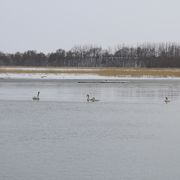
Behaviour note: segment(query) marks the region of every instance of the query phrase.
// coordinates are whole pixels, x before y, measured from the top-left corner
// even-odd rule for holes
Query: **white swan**
[[[87,102],[91,102],[100,101],[94,98],[96,97],[94,97],[90,98],[89,95],[89,94],[86,95],[87,99]]]
[[[37,96],[35,96],[31,99],[36,100],[40,100],[39,95],[40,93],[39,90]]]
[[[165,100],[164,100],[166,104],[171,101],[167,98],[169,97],[165,97]]]

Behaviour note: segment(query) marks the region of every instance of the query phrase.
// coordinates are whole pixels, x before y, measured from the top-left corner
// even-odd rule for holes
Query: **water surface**
[[[179,180],[180,174],[179,170],[180,162],[180,142],[179,137],[180,133],[180,115],[179,111],[180,103],[180,80],[130,80],[126,83],[78,83],[78,80],[57,80],[53,81],[43,80],[34,81],[28,80],[1,80],[0,87],[0,179],[7,180],[55,180],[59,179],[66,180],[127,180],[150,180],[154,179],[163,180]],[[86,97],[87,92],[101,101],[94,103],[86,103]],[[32,98],[38,91],[40,91],[40,102],[33,102]],[[168,96],[171,102],[167,104],[164,103],[165,96]]]

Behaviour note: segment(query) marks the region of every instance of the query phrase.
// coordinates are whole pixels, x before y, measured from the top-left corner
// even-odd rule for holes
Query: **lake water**
[[[124,83],[78,83],[78,80],[33,80],[0,80],[0,179],[5,180],[111,180],[180,180],[180,104],[180,80],[129,80]],[[90,96],[94,96],[101,101],[93,103],[86,103],[86,97],[87,92]],[[32,102],[32,96],[36,95],[37,91],[40,91],[40,102]],[[165,96],[168,96],[171,102],[167,104],[164,103]]]

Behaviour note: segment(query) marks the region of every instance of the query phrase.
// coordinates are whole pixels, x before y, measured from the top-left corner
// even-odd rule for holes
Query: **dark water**
[[[1,80],[0,85],[0,179],[5,180],[56,180],[58,179],[67,180],[150,180],[154,179],[161,180],[179,180],[180,176],[180,154],[180,80],[130,80],[126,83],[78,83],[78,80],[60,81]],[[101,101],[92,103],[86,103],[86,94],[88,93]],[[33,102],[32,98],[38,90],[40,93],[40,102]],[[171,102],[167,104],[164,103],[165,96],[168,96]]]

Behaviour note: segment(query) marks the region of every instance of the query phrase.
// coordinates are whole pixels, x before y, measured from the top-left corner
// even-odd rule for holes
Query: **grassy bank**
[[[67,73],[68,74],[94,74],[102,76],[126,76],[139,77],[144,76],[163,77],[180,77],[180,69],[169,68],[163,69],[158,69],[138,68],[43,68],[27,67],[29,68],[21,67],[0,67],[0,73],[8,73],[21,74],[19,73],[26,74],[30,73],[32,74],[36,73],[55,74]]]

